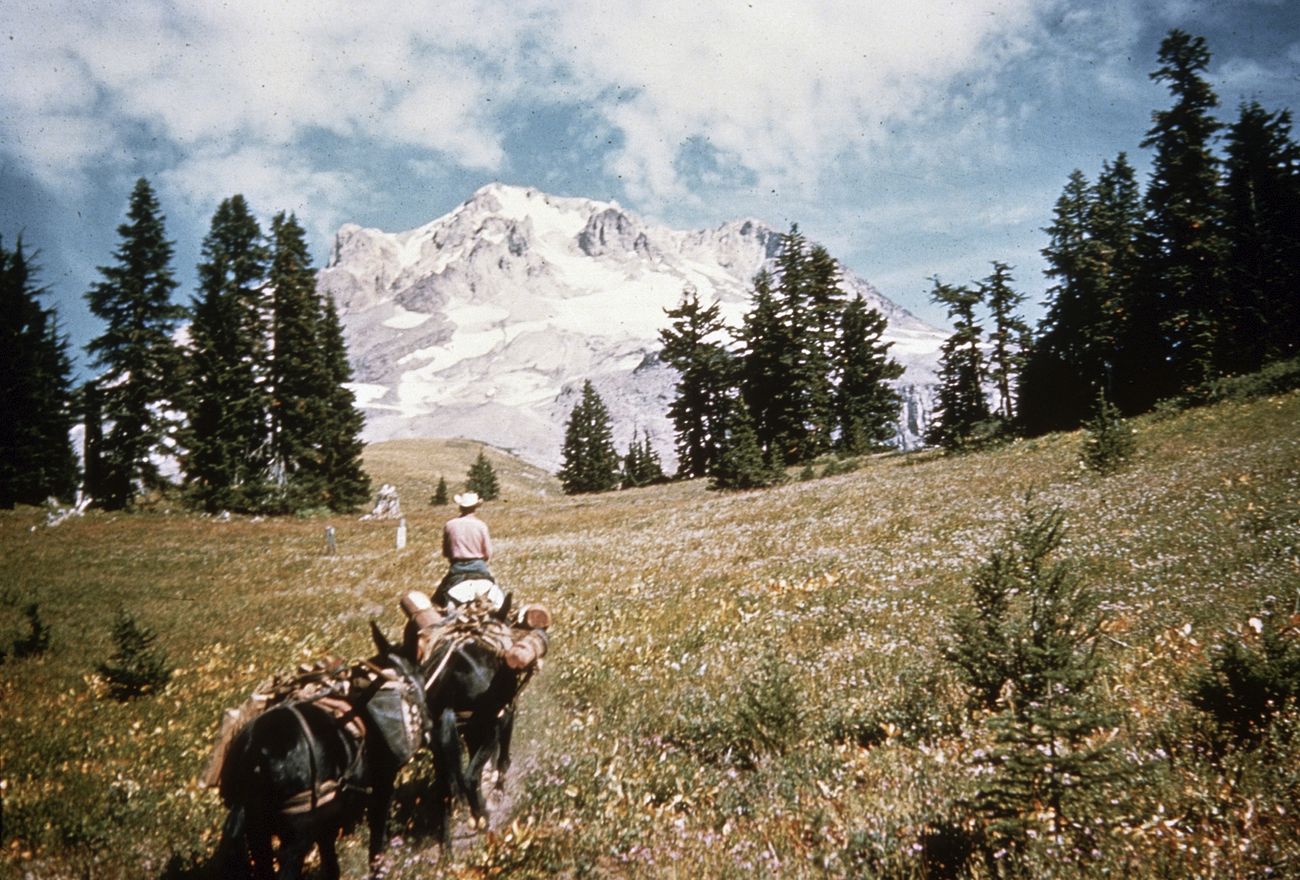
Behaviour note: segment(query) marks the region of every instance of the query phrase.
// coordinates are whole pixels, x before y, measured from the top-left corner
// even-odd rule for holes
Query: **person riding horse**
[[[487,526],[476,514],[483,500],[474,492],[470,491],[453,497],[459,508],[459,515],[445,523],[442,538],[442,556],[449,561],[449,569],[433,594],[433,602],[446,607],[449,603],[464,604],[477,595],[486,595],[497,608],[501,607],[505,597],[487,566],[492,552],[490,534]]]

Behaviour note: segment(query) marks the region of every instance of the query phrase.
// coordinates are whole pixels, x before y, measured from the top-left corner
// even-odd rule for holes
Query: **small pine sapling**
[[[1186,695],[1190,702],[1213,719],[1221,738],[1246,747],[1258,745],[1274,718],[1300,701],[1300,618],[1279,612],[1274,601],[1267,601],[1264,610],[1250,618],[1246,626],[1229,632],[1210,650],[1208,663],[1195,677]]]
[[[1116,406],[1110,402],[1102,391],[1098,396],[1091,419],[1085,425],[1085,435],[1081,458],[1086,468],[1101,474],[1108,474],[1118,471],[1128,462],[1136,448],[1136,442],[1133,430],[1122,416]]]
[[[12,656],[17,659],[35,656],[43,653],[49,649],[51,641],[51,628],[41,620],[38,603],[31,603],[26,606],[25,613],[28,623],[29,631],[27,635],[15,640],[12,647]]]
[[[992,743],[977,753],[973,767],[979,783],[970,806],[983,821],[992,841],[1015,854],[1032,840],[1047,840],[1056,858],[1091,849],[1089,836],[1097,833],[1099,794],[1113,776],[1109,752],[1094,735],[1112,721],[1093,693],[1099,663],[1096,653],[1101,623],[1097,600],[1070,564],[1054,558],[1064,539],[1063,515],[1059,508],[1043,509],[1027,497],[1021,518],[972,578],[972,602],[955,614],[946,655],[962,674],[972,706],[983,711],[982,722]],[[1082,845],[1073,850],[1066,840]]]
[[[446,506],[449,502],[448,487],[444,476],[440,475],[434,494],[431,500],[431,504],[436,507]]]
[[[165,654],[156,644],[157,634],[150,628],[138,623],[130,613],[120,609],[111,628],[115,651],[108,662],[99,664],[98,670],[108,682],[111,695],[116,699],[125,700],[160,691],[170,680],[172,673]]]

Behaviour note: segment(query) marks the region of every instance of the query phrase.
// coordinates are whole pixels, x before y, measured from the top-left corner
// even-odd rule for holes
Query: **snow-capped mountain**
[[[650,436],[668,466],[672,461],[672,429],[666,415],[676,376],[658,360],[658,334],[686,287],[694,287],[706,303],[716,298],[729,325],[737,328],[748,305],[752,279],[778,252],[780,233],[754,220],[732,221],[710,230],[682,231],[651,225],[614,203],[549,195],[535,190],[492,183],[448,214],[416,229],[393,234],[346,224],[337,234],[327,267],[320,272],[321,291],[333,296],[342,318],[355,373],[354,389],[367,417],[367,441],[407,437],[463,437],[481,440],[554,470],[560,464],[563,428],[584,380],[591,379],[610,411],[620,452],[635,429]],[[843,286],[850,295],[859,292],[887,317],[893,356],[908,369],[900,381],[909,397],[900,437],[911,444],[924,423],[922,387],[930,386],[942,333],[888,300],[866,282],[846,271]]]

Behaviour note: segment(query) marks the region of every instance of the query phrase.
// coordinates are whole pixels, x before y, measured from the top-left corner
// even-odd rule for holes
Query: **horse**
[[[371,671],[371,680],[355,682],[346,697],[286,702],[275,705],[253,719],[236,735],[221,771],[219,793],[229,810],[218,851],[223,877],[292,880],[300,876],[304,860],[314,845],[319,849],[322,877],[335,880],[340,876],[334,840],[365,813],[368,820],[371,876],[378,878],[385,872],[383,856],[387,843],[387,825],[396,775],[417,747],[428,742],[430,720],[424,697],[424,682],[414,655],[390,644],[372,620],[371,631],[378,655],[361,666]],[[273,836],[279,839],[278,851],[273,849]],[[280,865],[275,875],[273,860]]]
[[[483,613],[485,606],[472,604],[451,614],[443,634],[433,640],[421,660],[426,686],[426,700],[433,726],[431,741],[435,772],[432,796],[435,830],[444,854],[450,851],[453,807],[457,794],[465,797],[477,829],[487,828],[487,813],[481,778],[488,762],[494,761],[498,787],[503,787],[509,765],[515,699],[530,671],[513,669],[504,660],[501,633],[508,633],[510,596],[498,610]],[[404,641],[408,651],[420,642],[419,628],[412,620],[407,626]]]

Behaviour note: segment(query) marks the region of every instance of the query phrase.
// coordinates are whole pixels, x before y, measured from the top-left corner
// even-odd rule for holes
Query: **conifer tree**
[[[1225,369],[1238,372],[1254,371],[1268,362],[1294,356],[1300,349],[1300,242],[1300,147],[1292,140],[1290,111],[1268,113],[1256,102],[1241,105],[1238,119],[1228,130],[1225,191],[1231,299],[1228,332],[1231,339]]]
[[[189,405],[190,422],[187,490],[197,505],[209,511],[225,509],[248,511],[261,509],[270,496],[270,440],[266,317],[262,296],[267,256],[260,228],[241,195],[224,200],[215,213],[202,248],[203,261],[199,266],[200,290],[192,305]]]
[[[1119,470],[1130,458],[1136,446],[1133,430],[1124,419],[1117,407],[1108,400],[1103,392],[1099,392],[1092,417],[1085,425],[1085,437],[1081,457],[1085,466],[1098,473],[1107,474]]]
[[[113,265],[98,268],[102,278],[85,294],[92,313],[106,323],[105,331],[86,346],[102,373],[95,381],[100,418],[108,424],[100,440],[95,502],[111,510],[130,506],[138,494],[165,488],[169,482],[159,474],[158,460],[177,454],[180,352],[172,337],[184,310],[170,300],[177,285],[172,268],[173,243],[167,239],[160,206],[149,183],[143,177],[137,181],[131,195],[127,221],[117,227],[120,240]]]
[[[638,431],[635,427],[628,450],[622,461],[622,482],[623,488],[639,487],[664,481],[666,479],[659,456],[651,443],[649,435],[640,438]]]
[[[1025,361],[1018,398],[1017,420],[1027,433],[1074,429],[1087,418],[1098,390],[1115,389],[1115,397],[1139,409],[1146,378],[1164,356],[1150,298],[1139,280],[1143,230],[1139,190],[1134,171],[1123,152],[1112,162],[1106,162],[1095,185],[1089,185],[1082,172],[1075,170],[1056,206],[1053,224],[1047,228],[1051,242],[1042,252],[1049,265],[1045,274],[1055,282],[1048,290],[1047,310]]]
[[[496,500],[500,494],[499,483],[493,467],[487,458],[484,450],[480,449],[478,456],[468,471],[466,486],[468,490],[476,493],[485,501]]]
[[[808,241],[793,223],[789,232],[783,236],[777,259],[775,318],[780,327],[771,343],[784,347],[777,361],[781,369],[778,381],[773,384],[775,404],[774,445],[768,447],[768,457],[775,464],[794,463],[812,458],[820,451],[821,439],[815,432],[815,422],[829,402],[827,379],[828,365],[820,359],[813,312],[814,289],[835,279],[825,277],[829,257],[825,256],[818,270],[823,277],[815,276]]]
[[[1088,267],[1089,219],[1092,198],[1090,184],[1081,170],[1075,169],[1055,204],[1052,224],[1046,228],[1050,243],[1041,251],[1048,265],[1044,273],[1053,283],[1048,287],[1045,314],[1039,323],[1037,337],[1027,358],[1018,397],[1020,424],[1028,434],[1072,428],[1083,419],[1089,395],[1087,390],[1088,376],[1082,372],[1079,342],[1083,335],[1090,303],[1095,301],[1094,276]]]
[[[68,435],[74,420],[72,409],[71,364],[67,352],[67,341],[58,331],[56,311],[42,306],[38,298],[45,292],[35,283],[36,270],[27,257],[20,237],[11,252],[0,239],[0,378],[0,498],[0,509],[12,508],[16,503],[40,504],[49,497],[70,498],[76,489],[77,465]]]
[[[737,399],[729,409],[722,448],[711,477],[711,488],[722,490],[740,490],[764,487],[774,484],[782,474],[780,468],[768,463],[761,450],[744,399]]]
[[[584,382],[580,399],[573,409],[567,422],[563,450],[563,462],[559,476],[566,494],[590,493],[607,491],[617,488],[619,477],[619,457],[613,445],[609,412],[589,380]]]
[[[1031,836],[1047,834],[1060,843],[1071,842],[1088,853],[1097,818],[1086,805],[1113,776],[1106,746],[1094,743],[1094,734],[1111,720],[1092,691],[1098,668],[1097,649],[1101,623],[1097,600],[1068,563],[1055,558],[1065,533],[1061,510],[1043,508],[1028,497],[1019,519],[972,579],[973,601],[956,612],[952,625],[954,636],[944,653],[962,671],[974,705],[992,711],[985,722],[993,738],[993,748],[977,752],[973,761],[979,782],[973,806],[987,821],[995,842],[1015,853]]]
[[[331,510],[339,512],[353,511],[368,501],[371,489],[371,481],[363,466],[362,455],[364,448],[362,433],[365,423],[364,414],[357,408],[354,394],[347,386],[353,379],[341,323],[332,296],[322,296],[318,298],[320,343],[326,369],[325,420],[319,433],[324,475],[327,488],[327,504]]]
[[[1029,328],[1017,309],[1026,297],[1011,287],[1010,267],[1005,263],[993,261],[993,273],[980,283],[979,296],[990,311],[993,325],[989,337],[991,348],[988,358],[988,377],[997,390],[998,402],[996,413],[1004,422],[1010,423],[1014,417],[1013,390],[1022,371],[1029,342]]]
[[[893,343],[881,341],[888,322],[878,310],[867,305],[860,293],[844,308],[841,318],[841,328],[833,359],[838,366],[835,399],[840,449],[850,454],[858,454],[886,447],[895,436],[901,395],[886,383],[903,375],[904,368],[888,355]]]
[[[665,311],[671,322],[670,327],[660,331],[661,359],[678,371],[679,377],[668,413],[674,425],[679,476],[687,478],[703,477],[708,474],[716,457],[721,433],[720,423],[728,389],[732,383],[732,356],[726,351],[720,338],[724,330],[718,302],[706,307],[701,304],[695,290],[687,288],[677,308]]]
[[[157,633],[149,627],[138,623],[132,614],[119,609],[112,625],[112,634],[115,650],[109,661],[98,665],[98,670],[108,683],[111,695],[116,699],[125,700],[160,692],[171,679],[173,672],[169,665],[167,655],[157,644]]]
[[[804,379],[799,383],[806,388],[808,421],[801,456],[804,461],[831,449],[837,419],[835,395],[832,378],[835,368],[836,343],[845,305],[839,263],[820,245],[812,245],[805,259],[803,301],[800,313],[805,316],[802,332],[806,347],[803,363]]]
[[[1088,218],[1088,269],[1093,276],[1093,303],[1084,313],[1079,343],[1081,347],[1076,373],[1088,391],[1101,391],[1130,407],[1138,407],[1146,374],[1157,366],[1152,360],[1160,355],[1160,348],[1151,344],[1158,337],[1151,319],[1151,300],[1141,283],[1144,236],[1141,194],[1135,171],[1122,151],[1113,162],[1105,162],[1093,192]],[[1074,427],[1082,412],[1076,409],[1067,427]]]
[[[275,506],[281,513],[327,506],[329,480],[325,472],[322,434],[328,430],[329,413],[327,408],[333,382],[325,361],[321,335],[321,308],[316,291],[315,274],[302,228],[294,216],[281,212],[272,220],[272,251],[267,280],[271,303],[271,355],[268,381],[270,416],[271,472],[278,498]]]
[[[931,296],[934,302],[947,305],[949,318],[954,320],[955,333],[941,346],[939,377],[934,418],[926,435],[926,442],[957,450],[968,444],[974,436],[978,425],[989,420],[990,414],[982,387],[985,376],[984,358],[979,345],[982,329],[976,321],[974,309],[979,300],[979,293],[965,286],[945,285],[935,276]]]
[[[1154,148],[1151,177],[1146,192],[1147,228],[1147,281],[1154,295],[1170,375],[1163,382],[1159,374],[1146,377],[1156,399],[1203,385],[1216,375],[1226,341],[1222,317],[1225,312],[1224,260],[1226,255],[1218,161],[1212,151],[1213,139],[1221,126],[1210,113],[1219,102],[1203,75],[1211,57],[1204,40],[1175,29],[1162,42],[1158,56],[1160,65],[1150,78],[1166,83],[1176,102],[1170,109],[1153,113],[1153,124],[1141,146]]]
[[[436,507],[446,506],[449,502],[449,491],[445,476],[440,475],[435,491],[430,504]]]
[[[783,408],[782,388],[788,381],[792,368],[794,340],[789,336],[789,329],[782,318],[769,272],[762,270],[754,278],[751,310],[745,315],[739,336],[742,348],[738,370],[739,387],[752,421],[757,441],[766,458],[784,458],[790,431]]]

